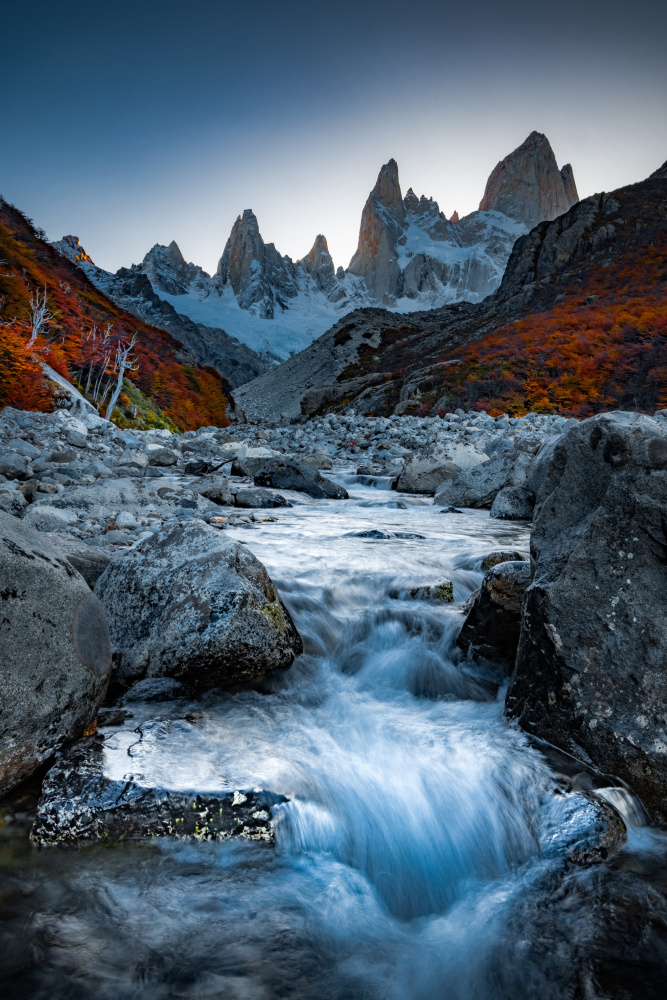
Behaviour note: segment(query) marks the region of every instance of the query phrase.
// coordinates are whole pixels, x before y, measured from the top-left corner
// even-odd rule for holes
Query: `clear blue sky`
[[[662,0],[582,0],[451,3],[429,0],[329,3],[120,0],[109,4],[40,1],[5,5],[0,46],[0,193],[28,213],[53,239],[74,232],[98,264],[111,269],[139,261],[152,244],[177,239],[186,257],[212,271],[236,216],[250,206],[258,216],[262,235],[295,259],[308,251],[317,232],[326,234],[336,263],[346,266],[356,246],[360,212],[381,164],[394,155],[399,165],[402,186],[436,198],[447,215],[476,209],[492,167],[534,129],[547,133],[560,164],[571,160],[581,196],[641,179],[667,159],[667,4]]]

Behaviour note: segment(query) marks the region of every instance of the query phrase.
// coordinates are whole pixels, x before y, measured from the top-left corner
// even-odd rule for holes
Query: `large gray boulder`
[[[630,783],[657,820],[667,822],[667,504],[667,427],[652,418],[636,413],[610,413],[591,418],[570,429],[554,447],[538,493],[531,547],[535,577],[526,594],[516,666],[506,701],[507,712],[528,731]]]
[[[256,486],[303,492],[316,499],[326,498],[331,499],[348,499],[348,493],[343,487],[322,476],[317,469],[295,460],[277,460],[270,462],[258,473],[254,477],[254,482]]]
[[[91,589],[108,566],[112,558],[108,551],[89,545],[84,541],[69,534],[58,532],[45,532],[42,537],[47,538],[54,548],[58,549],[73,568],[79,572]]]
[[[61,745],[71,738],[81,736],[85,727],[93,718],[106,690],[111,668],[111,649],[103,609],[82,577],[45,536],[11,515],[0,513],[0,593],[2,597],[2,613],[0,620],[0,792],[7,790],[29,775]]]
[[[0,474],[9,480],[27,480],[30,475],[30,468],[28,460],[25,456],[14,452],[4,454],[0,455]]]
[[[521,560],[497,563],[486,572],[480,589],[472,601],[472,605],[457,639],[457,644],[467,656],[474,658],[482,657],[501,664],[509,675],[513,669],[519,637],[522,602],[531,578],[530,562]]]
[[[534,507],[534,496],[532,492],[522,487],[509,486],[502,489],[496,496],[491,506],[490,517],[505,520],[531,520]]]
[[[487,462],[465,470],[452,479],[446,480],[438,486],[434,500],[436,504],[447,506],[478,508],[489,508],[500,491],[509,486],[524,487],[534,459],[530,453],[522,451],[514,451],[494,458]]]
[[[17,489],[2,489],[0,484],[0,510],[21,519],[28,508],[28,504],[22,492]]]
[[[432,495],[445,480],[451,480],[464,470],[472,468],[488,461],[487,456],[475,447],[456,443],[453,443],[444,449],[418,452],[409,458],[404,467],[398,480],[397,489],[402,492]]]
[[[105,609],[109,623],[118,680],[126,686],[145,677],[170,677],[185,683],[196,692],[215,687],[254,681],[272,669],[288,667],[302,648],[301,640],[263,565],[244,546],[196,519],[163,529],[111,563],[94,588]]]

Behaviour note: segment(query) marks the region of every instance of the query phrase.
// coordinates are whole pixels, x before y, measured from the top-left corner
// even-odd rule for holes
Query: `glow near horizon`
[[[302,85],[317,60],[301,53],[295,70],[283,54],[277,62],[268,38],[259,37],[253,69],[268,57],[255,89],[228,72],[238,89],[216,103],[207,92],[193,103],[194,87],[180,95],[161,64],[151,64],[152,75],[137,69],[118,94],[121,78],[85,49],[72,50],[90,62],[89,73],[107,73],[96,81],[94,111],[102,114],[115,143],[46,106],[43,88],[17,96],[17,112],[6,120],[6,136],[20,152],[21,127],[43,128],[41,155],[7,158],[0,168],[0,192],[34,218],[53,240],[73,232],[98,264],[110,270],[140,261],[151,245],[176,240],[186,258],[213,272],[236,217],[247,207],[256,213],[263,238],[294,259],[307,254],[318,232],[326,236],[335,264],[346,267],[356,247],[361,210],[381,165],[393,156],[398,162],[402,189],[434,197],[447,216],[476,210],[492,167],[535,129],[548,135],[560,166],[571,161],[580,197],[643,179],[667,158],[667,66],[655,21],[665,20],[663,8],[649,0],[638,0],[636,11],[654,17],[627,21],[624,5],[594,0],[586,7],[564,1],[560,12],[583,23],[579,35],[531,22],[516,33],[512,16],[535,8],[518,0],[503,8],[503,31],[493,24],[498,8],[487,4],[488,33],[480,39],[473,24],[459,24],[458,46],[406,50],[403,32],[387,31],[369,55],[363,33],[348,40],[340,35],[323,55],[330,77],[322,91]],[[442,35],[446,19],[438,5],[421,2],[417,6],[431,12]],[[278,96],[268,88],[277,67],[282,74]],[[131,101],[139,82],[146,92],[140,107]],[[401,10],[403,5],[386,1],[381,11]],[[127,43],[141,49],[142,38],[132,36]],[[192,79],[198,54],[189,52]],[[210,11],[234,5],[196,5]],[[160,27],[169,45],[175,32]],[[367,58],[358,80],[360,53]]]

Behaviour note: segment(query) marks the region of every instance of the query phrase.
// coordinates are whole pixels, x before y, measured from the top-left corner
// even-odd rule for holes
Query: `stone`
[[[46,531],[44,536],[67,560],[74,569],[78,571],[92,590],[95,584],[108,565],[111,560],[111,556],[96,546],[94,547],[81,540],[67,533],[53,532]]]
[[[243,545],[197,519],[165,527],[128,552],[113,560],[94,588],[105,609],[115,651],[116,679],[125,686],[145,677],[173,677],[198,692],[211,688],[255,681],[268,671],[289,666],[302,648],[301,640],[263,565]]]
[[[486,572],[480,589],[474,597],[456,643],[467,657],[488,659],[501,664],[508,675],[513,669],[519,637],[522,601],[531,579],[531,568],[528,561],[499,562]]]
[[[26,457],[17,453],[7,453],[0,456],[0,474],[9,480],[28,480],[30,477],[30,469],[28,461]]]
[[[510,486],[501,490],[496,496],[491,506],[490,513],[491,518],[509,520],[531,520],[535,502],[533,492],[522,487]]]
[[[32,503],[24,516],[25,523],[40,531],[49,532],[64,528],[77,523],[78,517],[74,511],[57,508],[48,504],[38,504]]]
[[[516,451],[492,458],[487,462],[465,470],[452,479],[446,480],[438,486],[434,500],[435,504],[460,507],[479,508],[490,508],[498,493],[507,486],[524,486],[534,459],[528,453]]]
[[[103,608],[82,577],[55,546],[42,534],[11,515],[0,513],[0,594],[2,598],[2,616],[0,622],[0,689],[2,693],[2,711],[0,715],[0,794],[29,775],[67,741],[80,736],[92,718],[106,691],[111,669],[111,648]]]
[[[21,518],[29,506],[23,494],[18,490],[8,490],[0,489],[0,511]]]
[[[136,517],[132,512],[122,510],[115,516],[115,522],[118,529],[134,529],[137,525]]]
[[[667,429],[664,424],[640,413],[603,413],[570,427],[553,450],[537,496],[531,543],[534,579],[526,594],[515,671],[507,694],[506,710],[524,729],[630,784],[656,821],[667,823],[667,620],[664,613],[667,590]]]
[[[144,451],[136,449],[137,450],[127,450],[117,457],[115,464],[118,467],[126,469],[129,468],[134,468],[138,470],[143,470],[148,466],[149,462],[148,457]]]
[[[151,466],[156,466],[167,467],[176,465],[178,460],[176,452],[171,449],[162,447],[148,452],[148,461]]]
[[[501,550],[492,552],[485,556],[481,561],[481,568],[484,573],[500,563],[507,562],[522,561],[526,558],[523,554],[517,551],[505,551]]]
[[[77,452],[72,448],[67,449],[59,449],[51,453],[48,461],[53,464],[58,465],[65,465],[74,462],[78,457]]]
[[[417,453],[408,459],[398,480],[397,489],[402,492],[433,495],[443,481],[453,479],[465,469],[469,469],[488,461],[487,456],[476,448],[457,444],[453,444],[440,451],[428,451]]]
[[[293,507],[290,502],[274,491],[259,487],[245,489],[238,489],[234,498],[234,506],[241,508],[262,508]]]
[[[274,843],[274,831],[271,813],[273,806],[285,800],[283,796],[246,787],[197,790],[171,788],[146,782],[141,774],[132,773],[132,758],[127,756],[122,730],[105,742],[97,736],[82,740],[66,752],[59,754],[45,778],[31,835],[32,842],[40,845],[75,844],[98,841],[108,842],[168,836],[180,840],[219,841],[236,837]],[[144,723],[133,738],[135,753],[141,750],[141,743],[168,739],[170,729],[186,726],[185,722],[166,722],[161,720]],[[130,770],[121,777],[115,777],[108,764],[119,766],[114,757],[127,757],[122,767]],[[114,741],[122,745],[114,749]]]
[[[304,492],[316,499],[322,498],[335,499],[348,499],[348,493],[344,488],[322,476],[317,469],[296,461],[284,461],[276,460],[267,465],[261,472],[255,475],[254,482],[256,486],[267,487]]]

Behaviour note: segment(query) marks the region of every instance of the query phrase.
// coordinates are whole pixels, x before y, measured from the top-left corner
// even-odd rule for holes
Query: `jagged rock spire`
[[[479,207],[481,211],[498,211],[526,224],[530,230],[541,221],[551,220],[567,211],[578,199],[572,168],[568,163],[560,172],[550,143],[545,135],[534,131],[528,137],[524,143],[498,163],[488,179],[484,195]]]

